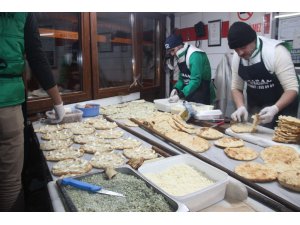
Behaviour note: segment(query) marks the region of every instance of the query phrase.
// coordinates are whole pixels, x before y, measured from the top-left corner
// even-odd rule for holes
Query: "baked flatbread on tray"
[[[253,120],[252,124],[248,123],[235,123],[230,126],[231,130],[236,133],[253,133],[257,131],[257,125],[258,125],[260,121],[259,119],[259,115],[257,114],[255,114],[251,117]]]
[[[181,140],[180,143],[181,144],[186,147],[195,152],[204,152],[210,148],[210,143],[206,140],[203,138],[196,136],[189,135],[189,136]]]
[[[265,165],[259,163],[253,162],[248,162],[237,165],[235,169],[235,173],[251,181],[256,182],[269,182],[273,181],[277,179],[277,172],[274,170],[270,168]]]
[[[217,130],[213,128],[207,127],[202,127],[197,130],[196,135],[200,136],[201,137],[209,140],[213,140],[221,138],[224,136],[223,133],[222,133]]]
[[[227,156],[233,159],[240,160],[242,160],[247,161],[252,160],[258,157],[259,153],[255,151],[251,148],[247,147],[239,147],[235,148],[225,148],[224,151]]]
[[[243,147],[244,145],[244,141],[242,139],[231,137],[224,137],[220,139],[219,139],[214,142],[215,145],[222,148],[233,147],[231,148],[238,147]]]
[[[295,160],[299,159],[299,155],[295,149],[291,147],[282,145],[273,145],[275,146],[268,147],[263,150],[262,150],[260,154],[262,159],[267,163],[278,162],[290,163]]]
[[[253,132],[253,128],[252,124],[248,123],[234,123],[236,124],[232,124],[230,127],[233,132],[238,133],[249,133]]]
[[[290,171],[286,171],[280,174],[279,173],[278,179],[279,183],[283,186],[291,190],[295,191],[300,192],[300,170],[288,170]]]
[[[67,159],[71,159],[78,158],[84,155],[84,151],[80,149],[77,149],[73,147],[68,147],[70,148],[64,148],[57,150],[50,151],[46,153],[45,152],[45,156],[46,160],[51,161],[59,161]]]
[[[57,162],[52,168],[52,173],[56,176],[61,176],[70,174],[74,174],[78,175],[83,174],[88,172],[92,169],[92,165],[86,160],[78,158],[74,158],[76,159],[68,159],[61,161]]]

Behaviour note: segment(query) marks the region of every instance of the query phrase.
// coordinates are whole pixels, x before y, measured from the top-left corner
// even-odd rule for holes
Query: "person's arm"
[[[235,89],[231,91],[232,93],[232,97],[235,103],[237,109],[238,108],[242,106],[245,106],[244,101],[244,96],[242,91],[237,89]]]
[[[43,89],[47,91],[53,102],[55,113],[56,111],[56,123],[60,122],[63,119],[65,112],[62,99],[60,95],[56,84],[54,80],[51,68],[45,55],[43,51],[42,46],[40,39],[40,36],[37,23],[35,17],[32,13],[29,13],[27,17],[24,29],[24,38],[26,58],[28,62],[33,74],[37,79],[41,85]]]
[[[275,50],[275,64],[274,66],[275,72],[284,90],[284,92],[280,98],[275,104],[278,108],[280,112],[283,109],[293,101],[297,96],[299,88],[297,77],[292,60],[291,55],[287,49],[283,46],[282,45],[278,45]]]

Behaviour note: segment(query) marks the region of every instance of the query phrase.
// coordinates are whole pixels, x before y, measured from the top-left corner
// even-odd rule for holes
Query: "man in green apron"
[[[181,37],[173,34],[167,38],[165,43],[165,47],[168,53],[175,57],[180,71],[178,80],[176,83],[174,88],[171,92],[169,100],[171,102],[176,102],[180,99],[184,99],[191,102],[195,102],[209,105],[213,103],[215,99],[215,92],[214,87],[211,81],[211,69],[209,61],[206,53],[202,50],[193,46],[193,45],[187,43],[183,43]]]
[[[25,67],[25,54],[31,68],[32,72],[36,77],[43,88],[47,91],[53,102],[56,115],[56,123],[62,120],[65,113],[62,100],[53,78],[51,69],[43,52],[36,20],[32,13],[6,13],[2,12],[0,15],[0,181],[0,211],[24,211],[23,204],[21,176],[23,166],[24,154],[24,135],[23,131],[24,125],[24,120],[21,106],[25,99],[25,89],[22,77]]]

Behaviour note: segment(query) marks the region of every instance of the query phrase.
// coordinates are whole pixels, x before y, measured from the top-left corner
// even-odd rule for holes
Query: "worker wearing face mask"
[[[207,56],[205,52],[187,43],[183,43],[181,37],[173,34],[166,39],[165,46],[167,53],[175,57],[180,71],[179,78],[175,86],[170,95],[169,102],[177,102],[180,98],[191,102],[195,102],[205,104],[210,104],[214,101],[215,95],[214,89],[213,85],[211,81],[211,69],[209,61]]]
[[[257,36],[255,31],[247,24],[243,22],[236,22],[231,25],[228,34],[228,44],[230,48],[236,50],[232,60],[232,94],[237,110],[231,116],[233,120],[242,122],[248,120],[248,112],[251,114],[259,113],[260,119],[262,124],[267,127],[272,128],[276,125],[276,121],[279,115],[288,115],[296,117],[299,102],[298,95],[299,84],[290,53],[282,41]],[[245,82],[247,85],[247,109],[244,101],[243,90]]]

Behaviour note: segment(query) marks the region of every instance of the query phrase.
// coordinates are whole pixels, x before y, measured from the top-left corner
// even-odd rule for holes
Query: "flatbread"
[[[112,129],[118,127],[118,125],[114,122],[110,122],[106,120],[102,119],[104,120],[100,120],[94,123],[93,122],[93,127],[99,130],[107,130]]]
[[[277,179],[277,172],[274,170],[270,168],[265,165],[254,162],[246,162],[248,163],[243,163],[235,167],[235,173],[251,181],[256,182],[268,182],[273,181]]]
[[[203,127],[198,130],[197,129],[196,135],[200,136],[201,137],[209,140],[213,140],[221,138],[225,135],[224,134],[213,128],[207,127]]]
[[[57,149],[66,148],[72,145],[73,143],[72,139],[67,139],[63,140],[55,140],[43,141],[40,145],[40,149],[44,151],[48,151]]]
[[[247,161],[252,160],[258,157],[259,153],[255,151],[251,148],[247,147],[240,147],[236,148],[225,148],[224,151],[227,156],[233,159]]]
[[[189,135],[189,136],[181,140],[180,143],[181,144],[186,147],[195,152],[203,152],[209,149],[210,147],[210,143],[206,140],[200,137],[196,136]]]
[[[244,145],[244,141],[241,139],[233,137],[222,137],[224,138],[219,139],[214,142],[215,145],[222,148],[233,147],[231,148],[238,147],[243,147]]]
[[[130,120],[126,119],[123,121],[123,122],[125,126],[130,127],[138,127],[138,124],[137,124]]]
[[[93,134],[95,132],[95,128],[91,127],[73,127],[69,130],[72,130],[70,131],[74,133],[72,134],[79,135],[84,135]]]
[[[34,132],[38,133],[42,133],[44,134],[49,132],[58,131],[64,129],[63,126],[59,125],[45,125],[43,126],[39,127],[41,128],[34,129]]]
[[[125,139],[121,138],[117,139],[115,139],[111,140],[110,144],[116,149],[127,149],[139,147],[142,143],[142,142],[135,139],[129,138]]]
[[[279,173],[278,179],[279,183],[283,186],[291,190],[295,191],[300,192],[300,170],[288,170],[290,171],[286,171],[280,174]]]
[[[110,129],[112,130],[102,130],[96,133],[95,132],[95,136],[100,137],[98,138],[111,139],[116,139],[122,137],[124,134],[124,132],[120,130]]]
[[[102,169],[109,168],[109,167],[114,168],[119,167],[125,164],[126,160],[122,155],[114,153],[110,153],[104,152],[105,153],[96,152],[94,156],[91,160],[90,163],[91,163],[93,167]]]
[[[84,155],[84,151],[80,149],[77,149],[73,147],[68,147],[70,148],[64,148],[57,150],[55,150],[45,153],[45,156],[46,160],[51,161],[59,161],[67,159],[71,159],[78,158]]]
[[[64,130],[49,132],[47,133],[42,135],[41,138],[41,139],[46,140],[59,140],[70,139],[73,135],[73,133],[68,129],[62,129]]]
[[[110,141],[111,140],[101,138],[93,134],[91,135],[77,135],[73,137],[74,142],[79,144],[96,143],[109,143]]]
[[[116,148],[112,148],[114,147],[108,143],[87,143],[89,144],[85,144],[80,147],[84,152],[94,154],[96,152],[109,152],[115,149]]]
[[[83,174],[88,172],[92,169],[92,165],[86,160],[84,159],[76,158],[74,159],[68,159],[61,161],[57,162],[52,168],[52,173],[56,176],[61,176],[70,174],[74,174],[78,175]]]
[[[253,127],[252,124],[248,123],[234,123],[236,124],[232,124],[230,127],[233,132],[238,133],[251,133],[253,131]]]
[[[145,159],[145,160],[157,158],[158,156],[158,154],[150,147],[146,147],[140,146],[140,147],[132,149],[125,149],[123,152],[123,153],[126,157],[130,159],[135,158],[133,159],[141,158]]]
[[[267,163],[278,162],[290,163],[295,160],[298,159],[299,159],[299,155],[295,149],[291,147],[282,145],[273,145],[275,146],[268,147],[263,150],[262,150],[260,154],[262,159]]]

